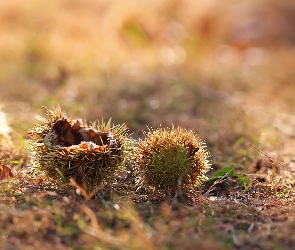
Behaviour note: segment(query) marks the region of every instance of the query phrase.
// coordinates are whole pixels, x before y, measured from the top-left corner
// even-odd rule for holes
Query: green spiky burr
[[[134,171],[137,177],[136,181],[138,186],[144,187],[147,186],[151,187],[157,190],[176,191],[180,189],[185,191],[189,188],[194,188],[202,184],[207,178],[205,174],[211,167],[208,158],[210,155],[206,148],[204,141],[197,137],[195,133],[179,127],[175,129],[173,125],[171,129],[157,128],[159,129],[151,130],[144,134],[144,139],[138,141],[138,146],[134,151],[133,159]]]

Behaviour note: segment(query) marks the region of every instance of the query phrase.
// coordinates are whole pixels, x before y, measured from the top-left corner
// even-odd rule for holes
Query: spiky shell
[[[188,188],[194,188],[202,184],[207,178],[205,174],[210,168],[210,166],[208,158],[210,155],[206,148],[205,143],[195,135],[193,131],[189,131],[179,127],[175,129],[173,125],[171,129],[167,128],[167,129],[160,128],[153,130],[149,130],[148,133],[144,133],[144,139],[138,141],[138,146],[134,151],[133,159],[135,174],[137,177],[136,181],[138,186],[149,186],[159,190],[177,191],[180,187],[183,191]]]
[[[63,179],[67,182],[70,178],[74,178],[76,182],[87,187],[87,189],[92,189],[100,185],[113,183],[115,179],[117,172],[122,170],[129,153],[130,141],[127,134],[127,129],[125,125],[111,126],[111,121],[103,122],[105,121],[93,123],[89,126],[83,120],[69,118],[62,112],[60,108],[45,111],[47,118],[45,123],[41,125],[36,125],[33,129],[29,131],[30,140],[28,149],[32,167],[43,171],[49,176],[55,179]]]

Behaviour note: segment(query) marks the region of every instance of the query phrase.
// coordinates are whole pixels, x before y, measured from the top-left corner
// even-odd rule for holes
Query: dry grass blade
[[[102,186],[96,188],[90,192],[88,193],[84,188],[77,184],[73,178],[71,178],[69,184],[74,187],[77,189],[75,190],[79,190],[78,193],[79,191],[85,200],[86,201],[88,201],[92,199],[92,197],[94,197],[97,192],[103,188]]]

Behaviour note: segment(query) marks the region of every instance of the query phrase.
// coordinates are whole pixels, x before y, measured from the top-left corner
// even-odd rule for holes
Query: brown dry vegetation
[[[0,93],[2,110],[6,116],[9,127],[5,127],[4,118],[0,112],[0,155],[3,164],[10,165],[15,177],[0,181],[0,244],[3,249],[184,249],[295,249],[295,241],[292,235],[295,229],[294,152],[295,118],[294,114],[295,62],[295,5],[292,0],[274,1],[209,1],[169,0],[144,2],[136,1],[76,0],[30,1],[0,1]],[[177,125],[193,130],[206,141],[212,156],[212,169],[208,175],[228,165],[249,178],[249,183],[243,187],[233,178],[224,178],[223,182],[212,186],[207,184],[199,188],[197,193],[188,194],[180,199],[136,191],[131,176],[121,176],[109,195],[99,191],[91,198],[72,189],[58,184],[29,168],[25,149],[28,129],[41,120],[42,106],[52,107],[58,104],[69,114],[93,120],[112,117],[114,123],[127,123],[134,138],[142,137],[141,130],[150,127]],[[257,149],[268,155],[272,160],[261,153]]]

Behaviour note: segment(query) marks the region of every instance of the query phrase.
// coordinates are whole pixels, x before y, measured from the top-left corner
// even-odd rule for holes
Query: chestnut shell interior
[[[88,142],[92,142],[99,146],[106,145],[110,145],[109,133],[105,132],[100,132],[90,128],[83,127],[80,120],[76,120],[73,124],[66,120],[60,120],[55,123],[50,132],[50,143],[54,146],[68,147],[74,145],[79,145],[82,141]]]

